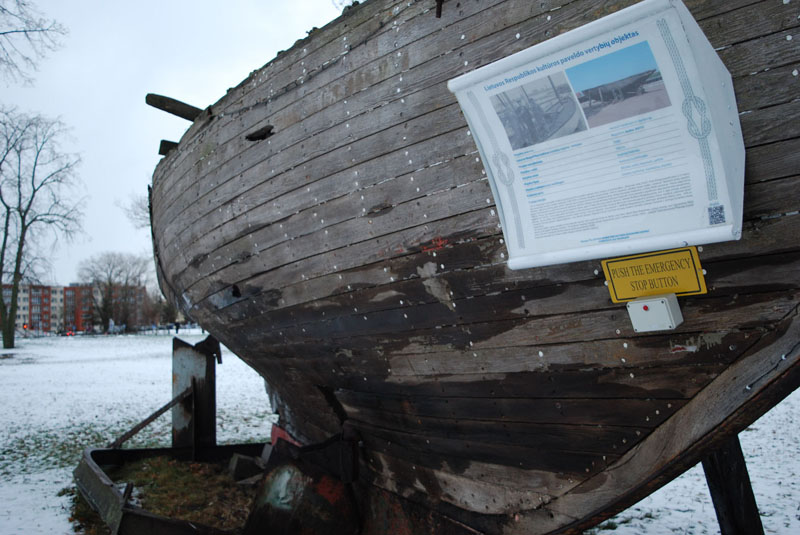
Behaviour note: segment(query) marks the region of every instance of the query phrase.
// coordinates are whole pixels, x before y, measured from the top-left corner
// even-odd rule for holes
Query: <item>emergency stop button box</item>
[[[638,298],[627,303],[627,309],[635,332],[644,332],[670,330],[674,329],[684,321],[675,293]]]

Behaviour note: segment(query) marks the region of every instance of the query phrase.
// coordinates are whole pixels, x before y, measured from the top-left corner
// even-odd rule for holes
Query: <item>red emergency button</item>
[[[644,311],[648,311],[649,309],[648,305],[643,305],[643,309]]]

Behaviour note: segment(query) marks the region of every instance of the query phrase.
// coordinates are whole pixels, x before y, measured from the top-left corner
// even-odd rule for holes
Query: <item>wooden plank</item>
[[[395,54],[407,52],[407,46],[414,42],[415,49],[421,45],[417,41],[421,26],[417,23],[413,24],[414,32],[400,33],[394,32],[405,22],[399,18],[396,26],[384,23],[385,31],[376,37],[375,42],[368,47],[357,47],[347,54],[347,65],[339,65],[337,69],[327,69],[324,77],[314,77],[314,84],[304,85],[304,94],[309,95],[309,100],[304,101],[298,108],[304,116],[323,109],[320,97],[326,95],[336,95],[336,99],[340,101],[356,96],[362,88],[375,85],[382,81],[397,77],[402,69],[408,69],[407,54],[400,65]],[[347,109],[354,109],[356,115],[370,110],[385,103],[389,99],[399,101],[402,96],[396,93],[397,81],[382,85],[383,96],[366,105],[366,110],[352,105]],[[468,11],[473,13],[487,8],[485,3],[465,6]],[[420,47],[438,56],[447,52],[436,47]],[[349,135],[342,136],[328,136],[324,139],[336,142],[349,139]],[[301,113],[291,113],[290,123],[296,122]],[[344,126],[345,116],[343,107],[342,111],[339,126]],[[330,87],[319,85],[323,82],[337,82]],[[410,8],[419,11],[420,7],[415,5]],[[313,134],[314,130],[308,133],[306,124],[306,136]],[[338,88],[347,88],[345,94]],[[174,191],[182,191],[181,187],[176,187]],[[452,42],[462,44],[457,38]],[[363,100],[364,94],[357,97]],[[437,34],[440,28],[436,26]],[[451,104],[454,99],[450,97]],[[419,20],[425,21],[424,17]]]
[[[329,374],[328,383],[331,387],[387,395],[399,395],[449,398],[454,397],[471,397],[489,400],[496,398],[506,399],[519,397],[583,399],[620,398],[689,399],[719,374],[725,365],[713,365],[667,366],[656,368],[569,371],[544,373],[524,372],[513,374],[493,374],[461,376],[425,377],[398,377],[392,382],[373,377]]]
[[[329,287],[322,289],[331,295],[322,302],[303,307],[280,307],[279,302],[266,305],[245,300],[241,304],[219,312],[220,321],[237,322],[256,313],[274,329],[305,325],[319,335],[327,335],[326,322],[333,331],[343,327],[336,319],[348,316],[341,321],[360,323],[358,317],[383,312],[397,316],[409,313],[408,307],[412,307],[416,315],[426,316],[424,307],[434,309],[451,306],[459,324],[485,321],[489,316],[492,321],[602,309],[616,307],[609,302],[606,288],[599,284],[596,276],[587,281],[563,279],[555,281],[534,277],[511,286],[492,269],[483,274],[480,269],[460,270],[430,276],[441,290],[431,292],[432,281],[424,284],[392,266],[392,277],[400,278],[398,282],[389,284],[391,291],[384,285],[359,289],[337,295]],[[707,284],[718,295],[763,292],[796,288],[798,284],[797,271],[800,260],[797,253],[785,253],[778,255],[703,263],[707,271]],[[451,265],[446,255],[440,255],[441,261]],[[416,327],[425,327],[424,323],[416,323]],[[354,311],[353,303],[359,304]]]
[[[616,399],[557,398],[545,399],[495,397],[490,400],[470,397],[460,398],[449,398],[446,404],[441,397],[407,396],[359,392],[339,389],[335,393],[348,415],[356,416],[368,411],[391,414],[465,421],[498,421],[510,424],[525,424],[546,425],[550,424],[592,426],[602,425],[639,428],[654,428],[662,423],[687,402],[682,399],[626,398]]]
[[[745,194],[747,201],[744,206],[744,216],[745,220],[760,218],[773,217],[778,214],[786,214],[800,209],[800,200],[795,193],[800,190],[800,175],[755,184],[747,189]]]
[[[194,121],[203,111],[203,110],[172,98],[156,94],[148,93],[145,100],[146,104],[171,114],[190,121]]]
[[[740,112],[749,111],[774,105],[787,103],[795,99],[797,94],[797,87],[800,82],[794,73],[800,66],[796,61],[784,66],[760,72],[754,75],[737,77],[734,81],[734,86],[738,108]]]
[[[428,437],[468,440],[478,442],[519,445],[544,450],[571,451],[606,454],[614,450],[632,446],[648,433],[649,429],[643,426],[637,427],[608,426],[603,424],[575,426],[560,424],[538,425],[497,421],[468,421],[446,418],[433,418],[391,413],[365,407],[353,414],[348,414],[348,425],[368,433],[369,427],[404,431]]]
[[[718,53],[723,62],[734,77],[744,76],[769,69],[774,69],[797,62],[800,58],[800,47],[795,39],[787,39],[794,31],[788,30],[760,37],[741,44],[722,49]]]
[[[576,476],[583,476],[601,471],[619,456],[609,453],[587,453],[570,450],[554,450],[521,444],[505,443],[501,441],[486,442],[475,440],[472,436],[447,438],[424,434],[416,434],[398,430],[389,430],[359,422],[348,421],[348,425],[357,431],[366,448],[429,467],[440,467],[444,461],[456,471],[472,461],[531,470],[566,474]]]
[[[743,453],[738,437],[734,436],[703,458],[702,463],[722,535],[763,535],[764,531],[750,481]]]
[[[751,148],[746,153],[745,165],[746,169],[746,182],[751,183],[775,179],[795,175],[800,166],[800,138],[795,138]],[[746,195],[745,204],[751,202]]]
[[[422,244],[428,243],[435,237],[442,237],[455,244],[461,241],[477,239],[497,232],[497,217],[490,215],[491,209],[486,209],[465,213],[455,217],[419,225],[388,236],[380,237],[328,252],[315,258],[314,263],[302,262],[293,262],[267,273],[259,272],[251,273],[243,280],[241,274],[233,273],[230,279],[221,274],[216,274],[213,279],[207,278],[190,282],[194,285],[187,288],[187,293],[192,303],[198,303],[215,292],[230,293],[231,285],[240,283],[257,288],[279,289],[290,284],[332,273],[339,273],[383,260],[398,253],[421,248]],[[222,303],[231,304],[225,295],[221,295]],[[212,295],[211,304],[215,302]]]
[[[749,147],[800,137],[800,127],[796,118],[800,115],[800,101],[794,101],[740,115],[745,145]]]
[[[755,4],[762,0],[685,0],[685,4],[695,18],[699,21],[715,16],[720,15]]]
[[[240,119],[243,111],[259,110],[271,103],[269,99],[264,103],[263,94],[275,96],[276,87],[286,85],[303,74],[300,70],[313,71],[322,70],[335,58],[341,56],[342,49],[341,40],[343,34],[351,35],[351,41],[361,42],[378,28],[383,27],[388,19],[380,19],[403,3],[398,1],[388,5],[384,2],[375,2],[352,11],[346,18],[334,20],[322,29],[314,32],[313,38],[309,37],[297,41],[291,50],[279,54],[267,64],[254,72],[248,78],[232,89],[218,102],[212,106],[214,114],[219,117],[221,124]],[[184,158],[176,158],[170,162],[170,169],[175,170]],[[184,150],[183,157],[189,152]]]
[[[800,26],[797,16],[796,7],[783,2],[762,1],[703,20],[699,25],[714,47],[729,47],[733,45]]]
[[[796,244],[793,240],[789,240],[784,248],[779,248],[779,241],[792,236],[799,220],[795,216],[759,221],[745,227],[745,237],[742,241],[708,245],[703,250],[704,265],[707,259],[719,258],[723,259],[736,258],[740,256],[757,254],[759,249],[779,251],[790,251],[789,247]],[[468,279],[474,281],[465,286],[449,276],[449,286],[461,295],[468,295],[476,290],[482,285],[486,285],[489,292],[496,291],[491,285],[499,286],[500,291],[507,284],[520,284],[520,272],[510,272],[503,267],[504,273],[494,273],[497,268],[491,267],[481,278],[472,274],[480,274],[481,270],[472,270],[459,273],[468,275]],[[363,284],[359,273],[344,272],[328,276],[316,284],[324,294],[331,293],[331,286],[340,285],[344,291],[351,282]],[[392,275],[399,280],[405,277],[404,273],[414,273],[416,268],[407,269],[394,262]],[[548,281],[554,273],[552,269],[542,270],[542,274],[531,273],[527,279]],[[256,311],[263,313],[263,309],[268,303],[255,305],[253,310],[244,309],[239,317],[252,315]],[[449,248],[439,249],[440,258],[452,265],[454,260],[448,257]],[[376,279],[386,281],[390,277],[381,269],[376,269]],[[296,295],[306,295],[310,281]],[[568,282],[569,278],[555,277],[554,282]],[[285,288],[282,293],[288,298],[291,294]],[[743,265],[754,264],[755,260],[746,261]],[[397,300],[404,298],[402,290]],[[226,319],[236,320],[235,314]],[[273,306],[277,307],[280,303],[276,302]],[[507,277],[516,277],[507,281]],[[326,312],[324,308],[319,313]],[[791,277],[791,271],[787,274]],[[252,293],[248,298],[253,297]]]

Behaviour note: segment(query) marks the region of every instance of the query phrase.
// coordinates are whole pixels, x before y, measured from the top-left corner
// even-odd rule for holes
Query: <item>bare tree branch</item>
[[[137,229],[150,228],[150,214],[149,201],[147,195],[131,195],[126,203],[118,202],[117,205],[121,208],[132,225]]]
[[[0,0],[0,73],[6,75],[8,79],[15,81],[20,80],[24,83],[30,83],[32,79],[30,72],[36,70],[37,62],[46,56],[46,54],[58,48],[62,37],[66,35],[67,30],[57,22],[43,17],[30,0]]]

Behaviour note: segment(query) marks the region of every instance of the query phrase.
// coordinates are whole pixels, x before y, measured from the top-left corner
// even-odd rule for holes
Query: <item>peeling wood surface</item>
[[[430,1],[369,0],[283,52],[202,113],[154,172],[153,227],[161,287],[190,315],[266,378],[284,425],[296,436],[313,443],[348,429],[363,437],[361,489],[382,488],[437,516],[429,521],[460,533],[576,533],[642,498],[699,460],[715,444],[762,414],[799,384],[797,312],[800,301],[800,199],[797,194],[800,159],[800,47],[798,5],[756,0],[690,0],[686,3],[733,76],[746,148],[746,174],[743,239],[704,246],[700,255],[710,293],[680,300],[685,321],[675,332],[635,334],[624,309],[610,301],[598,260],[517,271],[506,268],[507,253],[489,187],[473,140],[453,96],[445,89],[447,80],[637,2],[591,0],[448,0],[439,20]],[[270,136],[252,142],[246,135],[273,126]]]

